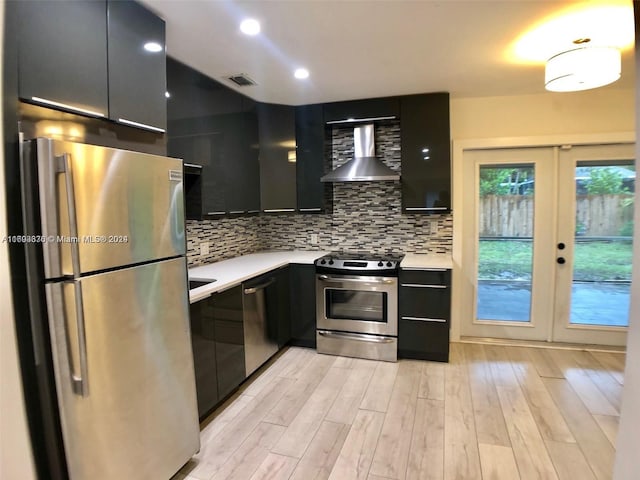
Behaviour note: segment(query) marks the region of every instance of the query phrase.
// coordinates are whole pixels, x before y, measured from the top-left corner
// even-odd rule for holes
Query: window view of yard
[[[628,315],[632,252],[633,184],[636,170],[631,166],[603,167],[578,163],[576,170],[576,234],[573,255],[573,276],[570,323],[576,324],[628,326]],[[529,322],[530,318],[533,253],[533,196],[535,189],[535,175],[532,167],[504,167],[482,166],[480,173],[477,318],[481,320],[495,320]]]
[[[629,306],[629,293],[631,274],[632,242],[626,239],[617,241],[577,241],[574,250],[574,280],[572,290],[572,323],[610,325],[622,326],[627,324],[627,313]],[[495,320],[528,321],[530,308],[532,249],[532,240],[525,240],[488,239],[480,241],[479,250],[478,295],[478,318]]]

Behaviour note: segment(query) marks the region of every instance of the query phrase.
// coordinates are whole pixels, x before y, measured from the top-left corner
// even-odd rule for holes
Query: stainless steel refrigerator
[[[182,168],[182,160],[64,141],[40,138],[21,143],[23,206],[30,277],[29,296],[34,329],[49,333],[34,339],[36,356],[50,354],[58,425],[70,480],[121,480],[125,478],[168,480],[199,448],[199,428],[189,322]]]

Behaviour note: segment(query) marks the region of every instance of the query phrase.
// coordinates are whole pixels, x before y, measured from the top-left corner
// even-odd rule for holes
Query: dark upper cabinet
[[[332,183],[324,183],[319,180],[325,173],[325,127],[323,111],[323,105],[316,104],[295,107],[296,162],[297,204],[298,211],[302,213],[318,213],[330,210],[330,202],[332,187]]]
[[[451,160],[449,98],[449,93],[435,93],[400,97],[401,114],[402,208],[405,213],[428,213],[449,211],[451,207]]]
[[[315,265],[290,264],[289,268],[290,274],[290,297],[291,319],[291,339],[290,343],[293,345],[312,348],[316,348],[316,295],[315,284],[316,280]]]
[[[324,121],[328,123],[335,122],[346,121],[350,119],[359,120],[389,117],[397,118],[401,112],[400,105],[398,97],[383,97],[377,98],[337,102],[324,104]]]
[[[168,125],[167,132],[167,154],[183,159],[186,163],[201,165],[202,169],[199,178],[186,176],[185,186],[187,219],[198,219],[210,216],[258,211],[260,207],[260,182],[259,178],[257,115],[254,102],[174,59],[167,58],[167,83],[170,96],[167,102]]]
[[[19,22],[19,98],[80,113],[108,117],[107,30],[106,1],[77,2],[72,0],[43,2],[27,1],[18,2]]]
[[[224,167],[228,185],[226,200],[228,211],[233,214],[246,213],[257,213],[260,209],[260,179],[258,125],[256,103],[251,99],[243,98],[241,104],[241,111],[229,117],[225,130],[226,134],[224,156]]]
[[[108,22],[107,26],[108,48],[109,115],[113,120],[126,124],[137,123],[139,127],[160,131],[166,130],[166,64],[165,41],[165,22],[140,4],[132,1],[108,1]],[[146,50],[154,45],[157,51]]]
[[[296,211],[296,163],[295,110],[293,106],[259,103],[257,109],[260,153],[259,152],[260,174],[261,206],[263,211],[268,212]]]
[[[183,159],[186,164],[194,164],[203,166],[199,175],[185,174],[186,215],[187,219],[201,219],[206,215],[221,215],[227,213],[227,204],[225,195],[227,182],[226,174],[223,163],[222,147],[224,138],[220,132],[213,132],[180,136],[168,136],[167,151],[169,156]]]
[[[165,22],[134,1],[60,1],[41,2],[27,1],[19,2],[19,96],[24,100],[85,115],[108,118],[126,125],[162,132],[166,129]],[[161,50],[153,53],[145,50],[144,45],[149,42],[156,42]]]
[[[407,270],[401,269],[400,274],[399,303],[398,354],[399,358],[411,358],[440,361],[448,361],[449,349],[450,314],[451,292],[451,270]]]

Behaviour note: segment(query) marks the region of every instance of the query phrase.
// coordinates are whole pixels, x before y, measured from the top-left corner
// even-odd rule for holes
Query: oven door
[[[316,278],[316,298],[317,328],[338,331],[371,334],[397,336],[398,324],[397,314],[398,310],[397,295],[398,281],[397,277],[383,277],[354,275],[318,274]]]

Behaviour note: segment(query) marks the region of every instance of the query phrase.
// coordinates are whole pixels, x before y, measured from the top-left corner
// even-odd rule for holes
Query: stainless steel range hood
[[[343,182],[366,181],[392,181],[400,179],[400,175],[382,163],[383,162],[375,156],[374,124],[368,124],[354,128],[354,141],[355,153],[354,158],[321,178],[321,182]]]

